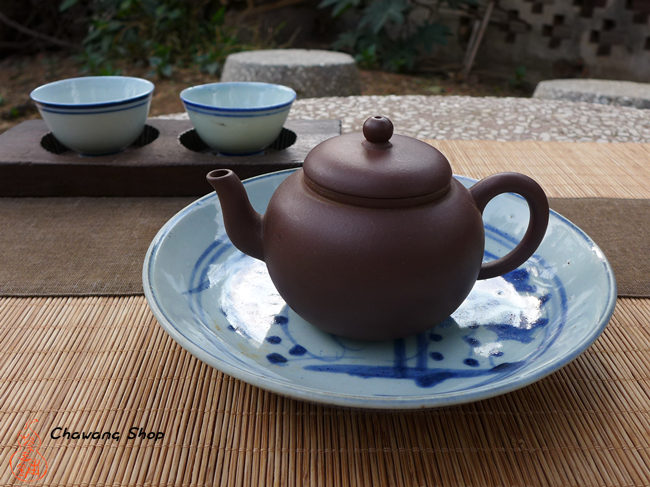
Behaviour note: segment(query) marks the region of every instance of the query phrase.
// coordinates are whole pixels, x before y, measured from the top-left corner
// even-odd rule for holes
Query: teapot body
[[[303,171],[299,170],[288,177],[274,193],[263,219],[263,254],[271,278],[279,293],[291,308],[306,320],[324,331],[348,337],[378,340],[395,338],[426,330],[450,315],[468,295],[478,277],[484,250],[484,232],[481,214],[470,192],[456,180],[451,181],[449,191],[435,201],[401,208],[378,208],[358,206],[324,198],[306,184]]]
[[[234,246],[250,256],[265,261],[271,278],[281,296],[292,309],[308,322],[327,332],[351,338],[378,340],[402,337],[424,331],[446,318],[457,309],[470,292],[476,280],[495,277],[515,269],[530,257],[543,239],[548,222],[548,201],[541,187],[529,177],[518,173],[501,173],[488,176],[468,189],[452,177],[451,166],[445,156],[432,146],[412,138],[393,134],[393,125],[386,117],[374,116],[365,121],[362,133],[346,134],[326,140],[310,151],[301,169],[287,177],[274,193],[263,217],[253,209],[241,182],[230,169],[217,169],[207,174],[208,182],[215,188],[221,204],[226,231]],[[528,227],[520,242],[504,256],[482,264],[485,243],[482,212],[492,198],[507,192],[517,193],[525,199],[530,211]]]

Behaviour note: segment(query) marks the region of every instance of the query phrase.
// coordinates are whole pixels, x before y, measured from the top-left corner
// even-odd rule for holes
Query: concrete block
[[[534,98],[589,102],[610,105],[623,106],[646,109],[650,108],[650,83],[639,83],[626,81],[591,79],[557,79],[543,81],[538,84],[533,95]]]
[[[360,83],[358,69],[354,60],[350,55],[334,51],[301,49],[275,49],[267,50],[247,51],[229,55],[226,60],[220,81],[256,81],[280,84],[292,87],[296,91],[299,98],[307,98],[333,96],[351,96],[360,94]]]

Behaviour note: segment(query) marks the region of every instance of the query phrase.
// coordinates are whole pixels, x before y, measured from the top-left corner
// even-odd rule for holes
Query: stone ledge
[[[646,109],[650,108],[650,84],[625,81],[592,79],[558,79],[542,81],[538,84],[533,95],[534,98],[557,100],[579,101],[602,104]]]
[[[360,83],[358,69],[353,58],[347,54],[334,51],[299,49],[276,49],[270,50],[247,51],[229,55],[224,66],[221,81],[256,81],[280,84],[292,87],[296,91],[299,98],[306,98],[336,96],[350,96],[360,94]]]
[[[297,100],[292,107],[289,118],[321,120],[326,119],[340,119],[342,133],[359,132],[367,116],[386,115],[393,121],[396,133],[421,139],[518,141],[527,140],[566,142],[650,143],[650,118],[647,111],[633,108],[562,100],[549,100],[528,98],[421,95],[384,96],[327,97]],[[187,119],[187,113],[179,113],[164,116],[168,118]]]

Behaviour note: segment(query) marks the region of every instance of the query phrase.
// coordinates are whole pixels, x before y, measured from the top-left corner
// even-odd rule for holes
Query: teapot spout
[[[217,169],[208,173],[206,177],[209,184],[215,189],[221,205],[226,232],[234,246],[246,254],[260,260],[264,260],[262,238],[262,216],[253,209],[248,198],[245,188],[235,173],[228,169]]]

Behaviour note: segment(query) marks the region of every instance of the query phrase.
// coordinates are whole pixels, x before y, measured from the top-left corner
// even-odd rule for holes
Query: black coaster
[[[40,145],[49,152],[59,155],[71,151],[71,149],[62,144],[50,131],[41,138]],[[145,125],[144,129],[138,137],[128,148],[131,149],[136,149],[148,145],[159,137],[159,130],[149,125]]]
[[[179,142],[186,148],[192,151],[202,153],[212,153],[220,155],[212,149],[202,140],[194,129],[190,129],[179,136]],[[270,146],[258,155],[262,155],[266,153],[270,150],[274,150],[278,151],[283,150],[293,145],[297,139],[296,133],[286,128],[283,128],[280,134]]]

